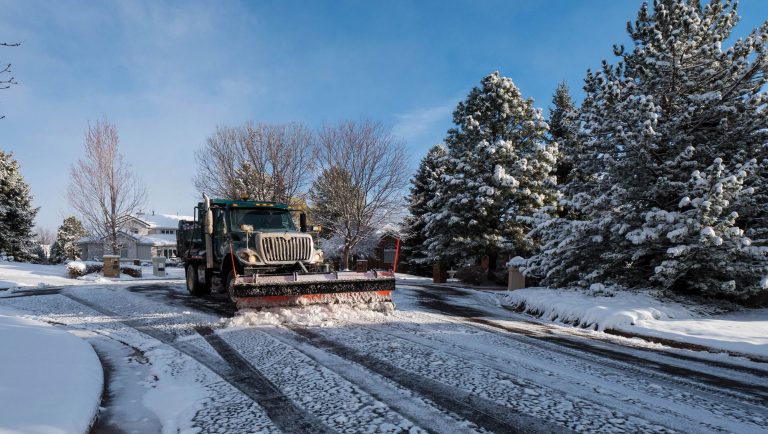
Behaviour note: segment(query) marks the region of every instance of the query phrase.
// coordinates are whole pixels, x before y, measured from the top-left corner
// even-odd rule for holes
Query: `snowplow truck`
[[[330,264],[324,261],[323,252],[316,247],[311,233],[307,232],[307,219],[304,213],[299,213],[299,229],[294,222],[294,212],[287,204],[267,201],[212,199],[206,197],[194,208],[194,221],[180,220],[177,235],[177,252],[185,268],[187,290],[194,296],[205,296],[215,287],[225,293],[238,308],[258,308],[315,304],[391,302],[391,294],[395,287],[394,273],[390,271],[371,271],[365,272],[333,271]]]

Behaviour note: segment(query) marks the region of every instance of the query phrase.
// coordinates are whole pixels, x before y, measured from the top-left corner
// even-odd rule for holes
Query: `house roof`
[[[137,239],[137,243],[140,244],[156,246],[176,246],[177,242],[176,235],[166,234],[153,234],[145,236],[133,236]]]
[[[175,246],[177,242],[175,234],[161,234],[141,235],[120,231],[119,236],[123,238],[127,238],[135,242],[139,245],[164,246]],[[77,242],[77,244],[82,244],[103,242],[104,238],[90,236],[81,238]]]
[[[193,220],[193,217],[189,216],[169,214],[160,214],[158,213],[153,215],[141,214],[137,215],[136,218],[147,224],[150,228],[173,229],[178,229],[178,224],[180,220]]]
[[[390,235],[396,238],[402,238],[402,234],[401,229],[399,226],[389,223],[388,223],[383,226],[380,229],[376,230],[376,235],[382,238],[388,235]]]

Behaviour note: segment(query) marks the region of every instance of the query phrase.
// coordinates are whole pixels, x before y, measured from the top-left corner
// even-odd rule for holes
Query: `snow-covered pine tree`
[[[673,212],[661,211],[646,214],[646,221],[642,229],[635,233],[641,236],[646,233],[661,234],[672,243],[664,253],[663,261],[654,270],[653,281],[662,287],[710,295],[722,295],[743,299],[763,291],[768,268],[764,248],[752,246],[752,241],[737,224],[738,212],[729,211],[731,203],[738,203],[755,192],[753,187],[745,187],[744,182],[757,165],[755,159],[742,167],[735,173],[728,173],[721,158],[717,158],[710,167],[701,172],[695,170],[688,181],[688,191],[692,194],[682,198],[678,205],[678,210]]]
[[[549,109],[549,139],[558,144],[559,154],[555,173],[558,184],[565,184],[572,168],[576,152],[577,154],[575,137],[577,130],[577,111],[569,92],[569,87],[563,82],[558,85],[552,100],[553,107]]]
[[[613,49],[620,60],[615,66],[604,61],[600,73],[588,73],[585,84],[586,98],[580,109],[579,145],[584,147],[575,164],[575,176],[566,187],[568,203],[585,218],[571,220],[566,227],[548,233],[546,259],[538,261],[540,271],[545,271],[548,284],[614,282],[629,286],[647,285],[657,272],[663,273],[669,249],[678,245],[663,228],[689,217],[677,214],[682,199],[695,197],[690,180],[716,163],[725,174],[745,173],[742,186],[755,194],[733,194],[721,215],[735,218],[734,224],[751,237],[764,233],[768,202],[761,195],[766,193],[768,127],[764,90],[768,69],[768,23],[726,49],[722,47],[738,21],[734,2],[711,2],[703,7],[698,1],[661,0],[642,6],[635,23],[627,27],[635,48],[627,54],[622,46]],[[673,284],[680,290],[708,287],[729,287],[729,281],[739,281],[738,293],[745,294],[759,290],[761,283],[752,272],[749,283],[735,277],[737,266],[715,277],[692,272]],[[720,262],[731,260],[733,244],[712,244],[710,254],[681,257],[678,261],[688,260],[687,268],[714,269]],[[648,224],[664,214],[666,223],[651,230]],[[717,237],[724,238],[715,226],[711,226]],[[760,245],[749,247],[755,253]],[[722,228],[734,227],[724,222]]]
[[[62,224],[57,231],[56,240],[51,249],[50,259],[52,263],[60,263],[69,260],[74,260],[79,256],[79,251],[76,242],[87,234],[81,222],[75,216],[71,216],[64,219]]]
[[[428,240],[430,251],[457,262],[469,260],[485,255],[493,256],[502,253],[528,254],[535,248],[534,244],[526,235],[529,231],[528,223],[517,220],[522,216],[531,216],[539,209],[554,202],[555,192],[554,166],[556,162],[557,144],[546,142],[545,137],[548,127],[539,109],[534,108],[532,99],[524,99],[512,80],[495,72],[483,78],[481,87],[475,87],[453,113],[455,128],[449,129],[446,141],[449,153],[440,196],[444,203],[428,224],[432,234],[443,232],[439,237]]]
[[[0,250],[13,257],[18,261],[29,261],[32,256],[32,250],[36,244],[33,239],[34,220],[39,209],[32,207],[32,198],[28,184],[23,180],[18,162],[14,159],[12,154],[0,150]]]
[[[447,152],[445,145],[439,144],[431,148],[421,162],[411,182],[410,194],[407,199],[410,213],[403,221],[402,229],[404,236],[402,247],[403,257],[407,258],[410,273],[427,276],[431,271],[433,262],[430,258],[425,245],[426,235],[426,226],[425,217],[433,213],[437,210],[432,206],[440,184],[441,178],[445,171],[444,162]]]

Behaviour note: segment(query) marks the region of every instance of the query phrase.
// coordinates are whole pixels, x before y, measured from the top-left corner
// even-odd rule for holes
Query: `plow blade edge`
[[[395,277],[389,272],[369,272],[365,273],[347,272],[337,273],[275,276],[241,276],[236,279],[232,289],[238,308],[254,308],[303,305],[310,304],[332,304],[341,303],[348,304],[392,301],[391,293],[395,288]]]

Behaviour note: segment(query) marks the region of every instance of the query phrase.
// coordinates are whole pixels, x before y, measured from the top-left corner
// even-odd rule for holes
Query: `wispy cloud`
[[[411,143],[415,140],[421,140],[426,138],[425,136],[434,135],[437,128],[450,124],[452,117],[452,113],[456,106],[457,101],[453,100],[450,102],[435,106],[421,108],[404,113],[395,115],[396,120],[393,129],[393,133]],[[430,146],[435,143],[429,143]],[[445,130],[441,132],[444,134]]]

